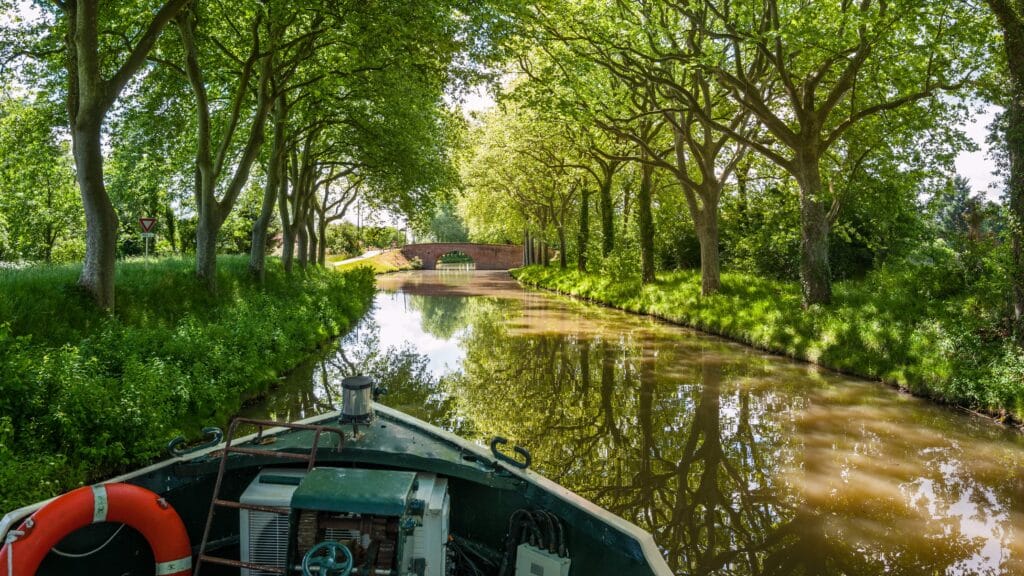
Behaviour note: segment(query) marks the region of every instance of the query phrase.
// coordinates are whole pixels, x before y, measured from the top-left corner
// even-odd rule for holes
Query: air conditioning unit
[[[240,509],[240,549],[242,561],[280,568],[285,568],[287,563],[289,528],[289,515],[263,511]],[[240,498],[240,503],[289,508],[292,495],[306,474],[306,470],[282,469],[263,469],[250,484]],[[241,576],[276,576],[276,573],[258,570],[242,569]]]
[[[303,554],[318,542],[329,540],[346,544],[356,557],[356,566],[361,566],[370,552],[376,557],[375,570],[390,569],[399,575],[446,576],[446,547],[449,531],[450,501],[446,479],[432,474],[383,470],[366,470],[350,468],[318,468],[307,474],[305,470],[283,469],[267,469],[260,472],[243,493],[240,502],[290,508],[289,514],[240,509],[241,560],[279,568],[286,568],[300,561]],[[242,570],[242,576],[267,576],[272,573],[256,570]]]

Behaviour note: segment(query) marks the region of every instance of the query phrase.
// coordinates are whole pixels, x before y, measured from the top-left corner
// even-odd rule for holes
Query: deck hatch
[[[398,517],[405,515],[410,496],[416,479],[416,473],[402,471],[341,468],[316,468],[308,473],[292,496],[291,506],[296,509],[317,510]]]

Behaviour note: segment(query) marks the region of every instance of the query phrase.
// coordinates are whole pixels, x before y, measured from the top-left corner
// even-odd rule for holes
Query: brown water
[[[879,384],[839,375],[664,323],[521,288],[503,273],[416,272],[381,277],[375,308],[331,355],[302,367],[265,403],[249,413],[291,420],[333,408],[341,377],[356,372],[370,373],[391,389],[384,402],[474,440],[502,435],[531,450],[538,471],[652,532],[677,574],[1024,574],[1024,438],[987,421],[909,397]]]

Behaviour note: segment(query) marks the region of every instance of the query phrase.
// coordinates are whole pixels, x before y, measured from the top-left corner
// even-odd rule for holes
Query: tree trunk
[[[260,214],[254,223],[251,238],[250,258],[248,267],[250,275],[258,281],[263,282],[265,278],[265,265],[268,227],[274,212],[274,204],[277,194],[278,180],[273,174],[276,170],[272,165],[269,170],[268,177],[265,187]]]
[[[172,206],[169,204],[165,206],[164,215],[166,222],[166,235],[171,245],[172,252],[176,254],[179,252],[177,240],[176,219]]]
[[[524,229],[523,244],[523,265],[528,267],[531,263],[531,253],[530,236],[528,230]]]
[[[294,258],[296,240],[293,227],[287,226],[289,227],[284,227],[282,235],[282,264],[286,273],[291,272]]]
[[[327,223],[326,212],[321,212],[319,215],[319,233],[320,237],[318,245],[317,263],[322,267],[326,266],[327,233],[328,221]]]
[[[564,225],[558,225],[557,230],[559,241],[559,265],[560,269],[565,270],[567,267],[567,257],[566,250],[567,246]]]
[[[589,217],[590,191],[584,190],[581,195],[581,199],[579,221],[579,227],[577,247],[578,252],[577,257],[577,269],[582,272],[587,271],[587,256],[590,230]]]
[[[1001,26],[1011,82],[1011,91],[1007,113],[1007,146],[1009,158],[1009,199],[1012,252],[1011,276],[1013,309],[1013,336],[1018,345],[1024,345],[1024,236],[1024,169],[1024,22],[1009,3],[1004,0],[987,0]]]
[[[284,177],[285,141],[285,123],[283,98],[279,97],[274,109],[274,133],[270,156],[267,169],[267,180],[265,184],[260,215],[254,223],[250,253],[249,271],[251,276],[261,282],[264,281],[267,238],[267,231],[274,212],[274,204],[279,195],[281,182]]]
[[[819,169],[821,160],[811,153],[797,155],[795,167],[796,176],[800,188],[801,246],[800,274],[804,305],[827,304],[831,302],[831,285],[828,244],[830,227],[826,211],[820,198],[822,186]]]
[[[611,193],[613,178],[608,176],[601,182],[600,193],[601,219],[602,237],[602,254],[605,258],[614,250],[614,207]]]
[[[297,228],[297,247],[298,265],[300,269],[305,269],[308,262],[308,248],[309,244],[308,231],[304,221],[300,220],[296,226]]]
[[[212,292],[216,292],[216,271],[217,239],[222,222],[218,215],[214,201],[200,212],[197,224],[196,239],[196,277]]]
[[[714,294],[720,289],[720,282],[718,208],[717,203],[711,204],[705,201],[700,217],[701,222],[697,225],[698,237],[700,243],[702,295],[707,296]]]
[[[86,226],[86,252],[83,267],[78,283],[92,295],[97,305],[105,309],[114,309],[114,301],[117,224],[117,217],[105,188],[103,178],[103,160],[101,142],[101,126],[99,118],[89,122],[83,122],[84,112],[80,111],[78,121],[72,133],[76,174],[84,207]]]
[[[654,248],[654,226],[652,208],[652,176],[654,167],[647,163],[643,163],[641,167],[642,177],[637,201],[639,217],[641,260],[641,277],[642,283],[652,283],[655,279]]]
[[[309,214],[307,218],[306,224],[308,240],[308,262],[315,266],[318,262],[318,255],[320,240],[317,233],[315,225],[315,219],[313,214]]]
[[[286,161],[282,161],[282,166],[281,181],[278,190],[278,201],[279,211],[282,228],[282,264],[286,274],[291,272],[294,255],[295,245],[295,228],[292,224],[292,220],[289,211],[289,201],[288,196],[289,180],[286,176]]]

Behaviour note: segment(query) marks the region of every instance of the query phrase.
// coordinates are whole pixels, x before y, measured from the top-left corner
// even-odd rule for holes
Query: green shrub
[[[440,256],[437,261],[439,263],[472,263],[473,259],[463,252],[459,251],[453,251]]]
[[[204,424],[223,424],[247,396],[259,391],[308,356],[317,346],[348,328],[369,307],[374,289],[373,276],[367,269],[341,273],[316,269],[287,276],[277,260],[269,261],[266,279],[262,285],[249,280],[245,256],[219,259],[217,294],[210,294],[193,279],[193,261],[181,259],[130,262],[119,265],[117,303],[113,315],[97,310],[74,285],[78,267],[33,268],[0,274],[0,312],[7,323],[0,325],[0,454],[5,462],[0,473],[0,511],[72,488],[77,484],[120,472],[160,456],[168,439],[178,434],[195,435]]]

